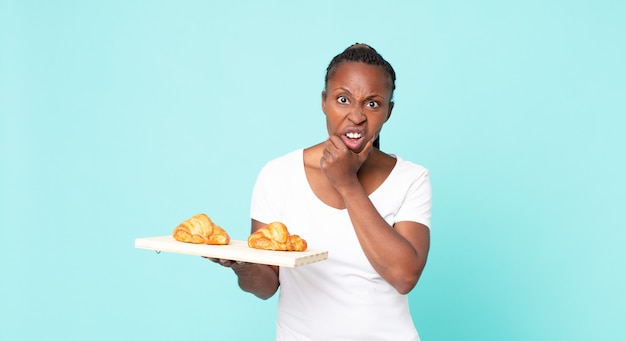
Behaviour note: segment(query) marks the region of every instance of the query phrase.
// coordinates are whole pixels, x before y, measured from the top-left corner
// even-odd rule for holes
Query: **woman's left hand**
[[[337,136],[331,135],[328,140],[324,143],[324,147],[323,154],[320,160],[320,167],[322,171],[333,185],[336,188],[353,185],[358,182],[357,173],[369,155],[373,145],[373,140],[369,140],[365,145],[361,152],[356,153],[346,147],[342,140]]]

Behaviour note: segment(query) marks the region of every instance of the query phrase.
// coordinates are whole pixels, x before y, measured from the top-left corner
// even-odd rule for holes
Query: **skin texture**
[[[313,191],[321,201],[332,207],[347,210],[357,237],[367,258],[377,272],[401,294],[407,294],[414,288],[426,263],[430,242],[429,229],[420,223],[406,221],[397,222],[392,228],[380,215],[373,205],[368,196],[378,188],[389,175],[396,162],[394,158],[372,147],[373,142],[390,116],[393,108],[391,82],[382,67],[356,62],[342,62],[326,85],[326,89],[322,94],[322,110],[325,114],[329,139],[304,150],[304,162],[307,179]],[[240,287],[244,290],[264,299],[271,297],[279,287],[277,267],[220,260],[213,260],[225,266],[231,267],[237,275]],[[252,232],[264,226],[263,222],[252,220]],[[353,137],[348,139],[348,132]]]

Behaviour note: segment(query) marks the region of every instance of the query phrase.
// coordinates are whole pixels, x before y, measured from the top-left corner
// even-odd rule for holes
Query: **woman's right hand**
[[[232,269],[238,278],[238,283],[241,289],[247,292],[249,292],[262,299],[267,299],[274,295],[277,290],[279,285],[278,276],[278,267],[274,266],[223,259],[216,258],[202,257],[208,259],[213,262]]]

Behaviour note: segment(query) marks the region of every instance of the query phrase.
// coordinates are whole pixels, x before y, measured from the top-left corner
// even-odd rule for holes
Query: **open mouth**
[[[342,135],[342,139],[345,145],[350,149],[354,151],[357,151],[361,149],[364,142],[363,143],[364,137],[365,135],[361,132],[350,131]]]

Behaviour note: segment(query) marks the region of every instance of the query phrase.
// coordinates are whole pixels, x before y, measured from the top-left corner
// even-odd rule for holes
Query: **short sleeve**
[[[432,189],[428,170],[424,169],[411,183],[400,208],[396,214],[396,221],[411,221],[420,223],[430,228],[431,224]]]
[[[276,192],[277,186],[273,186],[272,183],[273,175],[269,165],[263,167],[258,176],[252,192],[250,208],[250,215],[252,219],[265,223],[268,223],[275,220],[275,218],[279,213],[275,211],[278,206],[275,202],[275,200],[271,195]],[[270,188],[274,188],[274,191],[271,191]]]

